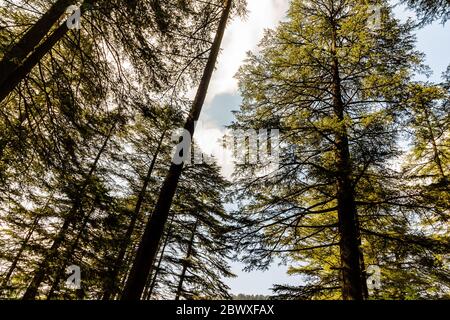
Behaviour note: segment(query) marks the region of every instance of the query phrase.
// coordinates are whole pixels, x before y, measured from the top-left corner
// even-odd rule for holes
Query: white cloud
[[[234,77],[245,59],[247,51],[255,51],[263,36],[265,28],[273,28],[283,19],[288,8],[289,0],[248,0],[248,15],[243,19],[238,17],[232,21],[227,28],[222,47],[222,51],[209,89],[205,108],[210,107],[210,102],[217,96],[223,94],[236,94],[238,89],[238,85],[237,81]],[[195,139],[205,154],[212,154],[216,156],[218,165],[222,168],[222,173],[225,177],[230,178],[233,171],[233,158],[230,150],[225,150],[221,147],[219,142],[226,132],[225,128],[217,126],[216,122],[221,122],[210,119],[203,115],[199,124],[196,130]]]
[[[266,164],[263,169],[256,172],[257,175],[268,175],[277,171],[279,166],[278,149],[279,143],[278,134],[273,131],[264,133],[251,130],[245,132],[229,130],[224,128],[219,128],[216,123],[207,117],[203,117],[207,120],[197,122],[195,134],[195,141],[200,148],[195,149],[196,155],[204,155],[210,157],[214,157],[214,161],[220,166],[222,175],[231,181],[235,163],[242,163],[245,159],[247,147],[242,149],[243,137],[251,138],[255,143],[250,146],[251,161],[260,162],[263,158]],[[272,146],[272,150],[269,155],[267,148],[261,148],[261,141],[267,140],[259,140],[259,146],[257,142],[263,134],[265,139],[269,138]],[[197,160],[202,161],[201,156]]]
[[[202,153],[208,156],[214,156],[216,163],[220,166],[222,175],[226,178],[231,180],[234,168],[232,151],[228,148],[224,148],[222,143],[226,130],[225,128],[219,128],[214,121],[209,120],[208,118],[197,123],[195,134],[195,141],[200,147]]]
[[[244,19],[240,18],[236,18],[231,22],[227,28],[222,47],[222,52],[220,56],[217,68],[214,74],[207,98],[207,102],[212,101],[216,95],[227,93],[235,93],[238,88],[236,79],[234,77],[245,59],[248,51],[255,50],[263,35],[266,28],[274,28],[285,15],[289,2],[288,0],[248,0],[248,15]]]

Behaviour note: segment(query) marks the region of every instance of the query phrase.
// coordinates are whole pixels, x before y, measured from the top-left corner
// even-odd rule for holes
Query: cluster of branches
[[[235,174],[240,183],[235,194],[241,205],[236,214],[240,217],[235,236],[240,257],[247,263],[248,269],[265,269],[278,258],[290,265],[289,274],[298,275],[300,284],[277,285],[273,288],[279,299],[359,299],[376,298],[393,299],[450,297],[449,266],[450,241],[448,225],[450,210],[449,185],[450,163],[449,73],[444,73],[442,83],[426,83],[413,81],[416,73],[427,73],[422,54],[415,50],[414,21],[402,23],[395,19],[386,1],[338,0],[308,1],[292,0],[287,20],[275,30],[269,30],[260,45],[258,53],[250,55],[238,75],[243,102],[233,128],[280,128],[281,135],[280,154],[280,169],[267,173],[263,167],[240,165]],[[373,5],[381,7],[379,26],[370,28]],[[381,275],[368,274],[372,265],[381,269]],[[369,283],[377,276],[376,289]]]
[[[229,218],[223,208],[224,193],[228,185],[215,165],[181,166],[173,184],[172,197],[162,188],[165,180],[171,179],[172,133],[199,115],[203,101],[198,99],[193,102],[184,97],[187,89],[199,84],[199,96],[205,96],[219,51],[221,41],[229,16],[244,13],[245,3],[219,0],[203,1],[166,1],[152,0],[82,1],[80,29],[69,29],[67,7],[78,3],[72,0],[26,1],[1,0],[0,5],[0,275],[0,295],[5,298],[42,299],[110,299],[174,297],[187,299],[229,297],[223,278],[233,276],[225,259],[231,250],[227,233]],[[149,265],[140,282],[129,274],[142,264],[136,256],[145,241],[144,230],[155,218],[154,209],[160,199],[167,199],[166,219],[158,236],[153,259],[146,258]],[[66,285],[66,268],[72,265],[80,266],[82,286],[76,290]],[[137,285],[140,289],[133,295],[124,293],[124,288]]]
[[[279,298],[302,299],[430,298],[448,297],[450,288],[449,269],[449,104],[450,72],[445,73],[441,84],[413,81],[415,73],[427,73],[422,54],[415,50],[414,22],[398,23],[385,1],[342,0],[292,1],[288,19],[276,30],[267,32],[258,54],[251,54],[238,75],[243,103],[233,127],[240,129],[280,128],[282,136],[280,147],[280,168],[272,173],[254,164],[239,166],[236,171],[238,211],[232,220],[223,206],[228,185],[215,165],[174,164],[172,133],[181,126],[193,136],[216,63],[227,23],[232,16],[245,13],[245,1],[219,0],[169,0],[83,1],[80,7],[81,29],[69,29],[66,11],[76,0],[32,1],[0,0],[0,285],[1,297],[31,299],[200,299],[231,298],[222,278],[233,276],[226,260],[234,248],[249,267],[265,269],[276,258],[291,264],[289,273],[299,275],[303,285],[279,285],[274,288]],[[409,1],[426,23],[433,19],[448,20],[447,1]],[[73,265],[81,267],[82,286],[75,291],[66,285],[66,267]],[[366,281],[371,264],[381,268],[381,286],[369,291]],[[373,4],[381,7],[381,25],[368,29]],[[193,86],[199,86],[193,102],[185,97],[185,92]]]

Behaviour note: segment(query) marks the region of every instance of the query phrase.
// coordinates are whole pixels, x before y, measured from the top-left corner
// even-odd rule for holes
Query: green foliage
[[[189,102],[183,97],[187,88],[197,84],[210,43],[221,1],[104,1],[84,2],[81,30],[70,30],[56,43],[1,104],[0,127],[0,240],[3,249],[0,255],[0,295],[5,298],[20,298],[26,293],[29,298],[66,299],[101,299],[107,290],[113,288],[111,299],[119,294],[134,254],[134,249],[143,231],[142,227],[148,218],[171,160],[172,144],[171,133],[181,125]],[[201,261],[215,264],[197,272],[199,278],[206,274],[212,278],[201,288],[191,280],[187,285],[192,295],[201,292],[207,297],[228,296],[226,286],[222,285],[222,276],[232,276],[223,257],[213,237],[222,231],[221,224],[227,217],[222,207],[222,194],[227,184],[220,176],[216,167],[207,167],[190,176],[182,198],[192,206],[197,204],[190,189],[208,181],[205,176],[215,177],[216,182],[204,196],[212,205],[198,208],[198,214],[204,214],[203,222],[216,223],[203,231],[204,241],[198,249],[202,254]],[[48,1],[34,0],[22,3],[0,1],[0,57],[52,5]],[[65,286],[65,268],[73,264],[81,266],[83,289],[74,291]],[[176,238],[172,245],[183,247],[185,238]],[[136,213],[137,199],[143,194],[143,205]],[[121,248],[125,248],[124,261],[117,261]],[[56,32],[58,26],[54,25],[49,34]],[[149,167],[154,158],[155,162],[152,172]],[[180,223],[178,231],[187,232]],[[148,185],[143,184],[149,171]],[[180,219],[187,214],[180,209]],[[215,214],[218,220],[209,220]]]
[[[436,20],[441,20],[442,23],[446,23],[450,17],[450,3],[446,0],[403,0],[407,4],[409,8],[416,10],[417,14],[420,19],[422,24],[430,23]]]
[[[401,24],[393,18],[389,7],[383,2],[375,2],[382,6],[382,20],[379,30],[368,29],[367,22],[370,17],[367,1],[341,1],[307,2],[298,0],[292,1],[287,21],[280,24],[279,28],[267,32],[256,55],[251,53],[238,75],[243,101],[234,128],[280,128],[282,135],[280,169],[269,174],[262,174],[253,166],[241,166],[236,174],[240,184],[236,195],[242,204],[238,212],[242,228],[236,235],[242,258],[250,269],[256,268],[265,269],[277,256],[290,265],[289,273],[300,278],[303,286],[275,286],[274,290],[280,298],[311,299],[340,299],[341,283],[341,264],[339,244],[337,185],[340,167],[336,152],[336,138],[344,135],[348,138],[351,163],[351,176],[361,235],[361,245],[365,266],[378,265],[382,268],[383,288],[376,297],[397,298],[418,297],[443,296],[448,294],[448,281],[437,281],[432,268],[426,267],[425,261],[435,261],[434,255],[448,248],[448,230],[438,237],[415,227],[427,220],[427,214],[439,212],[448,216],[449,202],[425,202],[424,195],[410,188],[395,165],[401,154],[400,141],[405,119],[418,99],[433,100],[443,95],[442,89],[436,88],[408,94],[404,88],[409,87],[419,89],[411,81],[414,71],[427,71],[421,63],[422,55],[414,50],[413,22]],[[336,61],[340,79],[339,87],[344,105],[342,121],[336,114],[334,105],[336,78],[332,72]],[[448,136],[448,126],[442,125],[442,121],[448,121],[448,113],[440,112],[441,123],[433,122],[433,129]],[[448,267],[444,261],[440,274],[445,274]],[[429,144],[426,133],[423,138],[415,137]],[[406,264],[412,265],[411,269],[399,269]],[[426,283],[428,292],[421,290]],[[433,245],[426,245],[427,241],[432,241]]]
[[[370,292],[369,299],[426,299],[449,298],[450,131],[450,66],[440,84],[413,82],[414,75],[429,72],[415,48],[414,21],[400,22],[393,17],[388,1],[340,0],[309,1],[292,0],[287,19],[276,29],[267,31],[257,53],[251,53],[237,75],[243,102],[233,129],[281,129],[280,169],[269,173],[264,164],[236,166],[234,190],[215,164],[185,166],[154,267],[145,287],[144,299],[268,299],[264,296],[230,295],[225,279],[234,276],[228,263],[231,257],[245,262],[248,270],[265,269],[277,259],[286,264],[295,283],[274,286],[275,299],[338,299],[342,297],[342,259],[339,188],[343,175],[352,183],[343,193],[349,193],[356,207],[358,238],[364,277],[368,265],[380,266],[382,287]],[[113,299],[120,298],[147,221],[150,217],[171,162],[173,148],[172,133],[184,124],[191,102],[184,97],[187,90],[199,83],[224,1],[104,0],[84,3],[81,29],[67,31],[0,104],[0,298],[13,299]],[[55,1],[0,1],[0,59]],[[409,6],[416,9],[423,23],[449,18],[448,1],[409,0]],[[65,285],[67,265],[81,266],[82,288],[74,291]],[[372,5],[381,6],[381,25],[369,27]],[[245,15],[245,0],[233,1],[233,15]],[[238,208],[235,213],[224,210],[231,189]],[[59,28],[57,23],[46,36],[54,35]],[[348,166],[343,165],[345,152],[349,152]],[[26,56],[19,64],[25,64],[31,60]]]

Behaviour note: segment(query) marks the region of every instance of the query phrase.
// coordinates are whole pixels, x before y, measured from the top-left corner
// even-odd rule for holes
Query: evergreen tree
[[[298,289],[297,297],[360,299],[367,298],[365,252],[367,233],[379,224],[387,228],[389,219],[383,218],[385,210],[392,214],[404,205],[403,196],[396,187],[397,174],[389,165],[399,154],[398,142],[399,125],[406,98],[402,89],[409,83],[413,71],[421,69],[421,55],[414,51],[414,38],[411,34],[412,23],[401,24],[393,18],[388,6],[384,2],[339,1],[307,2],[298,0],[291,3],[287,22],[283,23],[274,31],[268,31],[260,46],[260,54],[251,54],[239,73],[240,87],[244,99],[234,127],[239,129],[280,128],[282,135],[280,169],[271,173],[264,173],[253,165],[242,166],[238,172],[242,188],[239,197],[246,204],[241,207],[242,229],[238,236],[244,259],[250,268],[265,268],[277,256],[295,263],[302,261],[301,266],[292,266],[291,273],[301,273],[305,285]],[[382,18],[379,25],[373,25],[370,5],[381,5]]]
[[[152,263],[154,263],[168,217],[170,209],[182,171],[184,163],[178,164],[172,163],[162,187],[152,215],[147,225],[136,255],[122,298],[124,300],[139,300],[143,292],[145,286],[146,280],[151,273]],[[208,88],[220,49],[221,44],[232,6],[232,0],[226,0],[213,44],[193,103],[184,126],[184,130],[193,136],[195,129],[195,122],[198,121],[206,96]]]
[[[449,262],[449,124],[450,68],[440,84],[411,81],[416,72],[427,72],[420,53],[414,50],[413,21],[401,24],[393,18],[387,2],[355,0],[292,1],[288,19],[275,30],[267,32],[257,54],[251,54],[238,75],[244,101],[233,128],[247,130],[279,128],[282,136],[280,146],[268,141],[266,149],[280,148],[280,169],[269,169],[261,154],[258,164],[237,165],[235,199],[240,209],[235,213],[225,209],[231,186],[212,159],[205,158],[206,164],[174,163],[173,137],[180,127],[193,136],[215,66],[229,17],[245,14],[245,0],[180,0],[14,1],[0,0],[0,247],[0,297],[8,299],[187,299],[231,299],[226,279],[234,276],[228,263],[235,251],[252,268],[265,269],[276,258],[289,265],[289,273],[298,277],[299,285],[274,285],[275,298],[294,299],[427,299],[448,298],[450,293]],[[436,1],[406,1],[418,11],[423,23],[448,19],[447,3]],[[70,29],[66,23],[68,5],[81,5],[81,29]],[[81,288],[72,288],[66,285],[68,266],[81,268]],[[381,287],[367,287],[366,282],[374,265],[381,269]],[[195,100],[186,99],[186,92],[198,85]],[[249,149],[252,141],[246,138],[240,148]],[[373,16],[373,6],[381,7],[380,16]]]
[[[220,175],[217,165],[202,164],[185,167],[171,212],[171,218],[167,233],[167,241],[161,262],[153,274],[157,283],[157,287],[153,288],[151,298],[186,299],[230,299],[228,286],[223,282],[225,278],[234,277],[225,258],[230,256],[232,247],[229,236],[231,217],[225,211],[223,207],[223,200],[229,185]],[[190,191],[193,186],[197,191],[194,196]]]
[[[160,128],[173,126],[170,120],[157,113],[156,101],[169,104],[179,119],[187,104],[178,94],[186,89],[187,80],[198,79],[198,70],[203,64],[202,52],[209,46],[210,33],[215,17],[203,9],[211,4],[199,2],[162,2],[152,1],[122,1],[98,1],[91,7],[88,0],[82,7],[83,18],[80,31],[68,31],[66,24],[50,27],[34,45],[32,52],[23,56],[21,63],[10,76],[2,105],[0,148],[0,189],[3,208],[1,217],[11,254],[1,255],[2,266],[8,266],[2,282],[8,292],[2,294],[16,298],[24,294],[27,300],[40,297],[55,298],[102,297],[108,281],[116,287],[117,282],[107,263],[122,256],[124,250],[108,252],[119,243],[123,246],[130,232],[136,237],[142,229],[138,227],[133,231],[127,199],[142,187],[141,200],[146,188],[134,177],[133,190],[124,190],[115,183],[123,183],[121,170],[133,164],[133,159],[123,157],[129,150],[117,146],[119,140],[129,147],[133,144],[133,133],[127,134],[127,124],[142,116],[145,120],[146,135],[153,141],[161,141]],[[18,11],[13,2],[2,13],[2,19],[7,25],[2,31],[2,53],[14,44],[15,35],[22,33],[23,20],[40,21],[48,16],[48,11],[41,19],[30,15],[27,6],[33,6],[33,0]],[[74,295],[62,286],[65,268],[72,263],[78,264],[90,276],[86,288]],[[153,170],[146,164],[136,173],[141,177],[150,177]],[[134,243],[127,243],[127,259],[131,259]],[[127,266],[115,265],[122,279],[127,276],[123,271]],[[149,148],[148,141],[142,141],[142,148]],[[96,252],[101,252],[102,260],[98,261]],[[150,183],[149,179],[142,179],[145,185]],[[137,220],[142,225],[144,216]]]

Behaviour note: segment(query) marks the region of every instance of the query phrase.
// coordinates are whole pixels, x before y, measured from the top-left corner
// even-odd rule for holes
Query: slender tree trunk
[[[2,286],[6,286],[9,282],[9,281],[17,266],[17,265],[21,258],[24,250],[27,245],[40,221],[40,217],[36,217],[34,220],[32,225],[24,239],[19,250],[6,274],[4,280],[3,278]]]
[[[19,41],[15,44],[5,53],[3,58],[0,62],[0,85],[2,85],[10,75],[14,73],[16,69],[22,62],[35,48],[44,38],[65,12],[67,8],[75,2],[74,0],[57,0],[51,7],[22,37]]]
[[[64,241],[69,228],[77,219],[77,214],[82,205],[85,191],[88,186],[90,180],[97,168],[98,163],[107,146],[115,128],[116,124],[114,124],[111,128],[93,163],[89,172],[80,190],[77,198],[72,208],[65,218],[62,226],[54,240],[44,259],[40,263],[22,299],[25,300],[31,300],[36,299],[39,287],[48,271],[50,264],[57,256],[59,248]]]
[[[438,168],[439,172],[441,176],[441,179],[445,181],[447,177],[444,171],[440,155],[439,154],[439,150],[437,145],[436,138],[433,131],[433,127],[430,120],[430,114],[427,108],[425,106],[424,110],[427,126],[428,132],[429,130],[430,139],[433,149],[433,158]]]
[[[141,210],[146,194],[147,189],[151,179],[153,171],[155,166],[166,134],[166,130],[164,130],[158,142],[158,145],[156,151],[153,156],[152,161],[149,167],[147,174],[145,178],[136,203],[135,208],[122,243],[118,254],[114,264],[112,273],[111,278],[106,281],[110,282],[106,289],[104,294],[102,298],[104,300],[110,300],[115,293],[116,283],[120,272],[121,272],[124,261],[125,255],[128,247],[131,240],[132,235],[135,229],[136,222],[140,214]]]
[[[163,260],[165,251],[171,237],[172,233],[172,227],[175,216],[173,213],[169,226],[163,245],[160,251],[160,254],[158,262],[155,268],[154,269],[154,273],[150,276],[151,280],[150,285],[147,291],[144,295],[144,300],[149,300],[151,297],[157,281],[156,281],[158,276],[161,269],[161,265]]]
[[[362,281],[363,299],[365,300],[369,299],[369,292],[367,282],[367,274],[365,261],[363,252],[362,251],[362,239],[360,227],[359,218],[357,214],[356,216],[357,233],[360,258],[361,277]]]
[[[8,75],[8,76],[0,85],[0,103],[15,89],[20,82],[26,78],[26,77],[32,70],[53,47],[59,41],[66,35],[69,30],[66,23],[63,23],[34,50],[24,62],[14,68],[14,72]],[[86,9],[90,5],[93,0],[86,0],[83,4],[82,9],[82,14]]]
[[[137,250],[139,244],[130,243],[131,247],[127,254],[126,255],[124,261],[124,270],[123,274],[124,275],[119,278],[120,282],[120,288],[124,289],[127,279],[128,275],[131,269],[132,264],[134,259],[134,254]],[[144,229],[145,224],[147,223],[144,221],[137,221],[137,226],[140,230]],[[120,294],[116,294],[111,297],[114,299],[120,299],[121,293],[120,291]]]
[[[196,219],[191,235],[191,237],[188,244],[188,248],[185,259],[184,259],[183,263],[182,272],[181,272],[176,294],[175,300],[177,301],[180,300],[181,295],[183,291],[183,286],[187,270],[188,270],[189,264],[189,260],[192,254],[193,249],[194,245],[195,236],[196,234],[199,221],[199,219]]]
[[[55,273],[55,278],[49,291],[47,295],[47,301],[53,298],[56,290],[57,290],[64,275],[64,273],[67,263],[74,254],[78,247],[79,242],[86,227],[92,215],[95,210],[95,204],[93,204],[91,209],[89,213],[84,217],[82,224],[79,230],[75,239],[68,250],[65,253],[60,266]]]
[[[8,96],[17,86],[31,71],[41,60],[53,47],[68,31],[67,25],[63,24],[50,35],[21,65],[15,68],[15,72],[8,77],[0,87],[0,103],[8,97]]]
[[[333,22],[332,39],[332,48],[333,96],[333,105],[335,114],[342,126],[338,129],[335,140],[336,146],[337,172],[337,198],[340,241],[340,250],[342,281],[342,296],[344,300],[363,300],[364,296],[363,282],[365,281],[363,271],[361,267],[362,253],[360,246],[361,240],[357,223],[357,209],[355,199],[355,192],[351,176],[352,172],[349,143],[344,114],[344,105],[341,92],[341,81],[339,71],[339,64],[337,56],[337,42],[336,27]]]
[[[151,272],[161,239],[162,239],[165,225],[167,221],[170,209],[182,171],[184,163],[178,164],[172,163],[162,187],[155,207],[153,213],[146,226],[144,234],[141,241],[128,279],[122,296],[122,300],[140,300],[148,276]],[[228,19],[231,10],[232,0],[225,0],[225,5],[214,42],[191,110],[186,122],[184,128],[192,137],[195,130],[195,123],[199,118],[215,66]]]
[[[43,280],[48,270],[50,263],[56,258],[58,249],[64,240],[65,239],[65,235],[69,228],[73,220],[72,214],[68,214],[70,215],[65,219],[63,224],[46,255],[39,265],[36,272],[33,277],[31,282],[26,291],[22,299],[25,300],[33,300],[37,297],[39,287]]]

